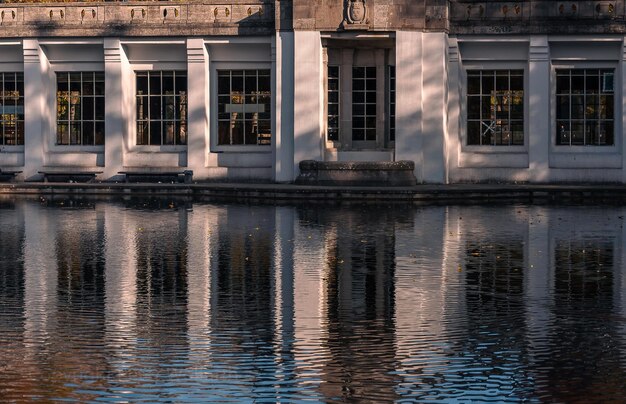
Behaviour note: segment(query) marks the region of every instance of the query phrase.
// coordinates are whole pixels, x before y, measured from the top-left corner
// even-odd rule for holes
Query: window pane
[[[137,94],[148,94],[148,77],[147,73],[137,73],[136,76],[136,80]]]
[[[150,145],[160,145],[162,144],[162,140],[161,121],[150,121],[149,124],[149,131],[150,129],[149,137],[149,141]]]
[[[105,141],[105,126],[104,122],[95,122],[95,145],[104,145]]]
[[[92,122],[83,122],[82,126],[83,142],[84,145],[93,145],[95,144],[94,139],[94,123]]]
[[[95,111],[96,117],[95,115],[96,120],[104,120],[105,118],[105,105],[104,98],[98,97],[96,98],[95,99]]]
[[[145,145],[149,144],[149,135],[148,124],[147,120],[142,122],[137,122],[137,144],[140,145]]]
[[[94,120],[94,107],[95,109],[94,102],[94,98],[90,97],[87,97],[83,98],[83,119],[86,120]]]
[[[93,74],[87,74],[87,73],[83,75],[82,90],[82,94],[83,96],[88,95],[93,95],[94,93],[94,87]]]
[[[160,72],[151,72],[150,74],[149,72],[150,93],[153,94],[162,94],[161,89],[161,77]]]
[[[230,92],[230,75],[226,72],[220,72],[218,76],[218,94],[229,94]]]
[[[230,139],[230,122],[228,121],[219,121],[218,124],[218,144],[223,145],[227,145],[231,144]]]
[[[244,137],[243,122],[242,120],[239,120],[235,121],[231,121],[231,128],[232,144],[237,144],[239,145],[244,144]]]
[[[218,117],[218,144],[223,145],[254,145],[263,143],[259,140],[259,123],[261,119],[271,119],[271,102],[269,70],[262,70],[235,70],[231,71],[225,70],[218,71],[218,103],[217,107]],[[272,134],[267,134],[267,145],[270,141]],[[184,110],[186,115],[186,106]]]
[[[162,74],[162,78],[163,94],[173,94],[174,92],[174,72],[163,72]]]
[[[480,80],[480,76],[469,76],[468,79],[467,91],[468,95],[473,95],[480,94],[481,87]]]
[[[614,114],[614,104],[613,95],[605,92],[605,76],[609,77],[606,86],[608,90],[612,90],[612,70],[588,69],[574,69],[570,70],[557,70],[557,145],[600,145],[613,144],[614,139],[613,126],[611,122],[606,125],[604,119],[612,119]],[[571,77],[571,85],[568,89],[565,77]],[[569,112],[567,103],[569,99]]]
[[[467,132],[468,142],[469,145],[479,145],[480,143],[480,122],[478,121],[469,121],[468,124],[468,128]]]

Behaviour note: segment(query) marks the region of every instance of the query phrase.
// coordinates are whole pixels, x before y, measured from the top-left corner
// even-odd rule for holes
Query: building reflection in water
[[[585,397],[606,398],[626,396],[625,367],[626,279],[623,275],[623,208],[484,207],[290,206],[191,203],[187,201],[123,202],[73,201],[48,203],[20,200],[0,202],[0,359],[0,393],[7,401],[20,399],[207,400],[256,398],[262,400],[377,401],[445,399],[574,401]]]

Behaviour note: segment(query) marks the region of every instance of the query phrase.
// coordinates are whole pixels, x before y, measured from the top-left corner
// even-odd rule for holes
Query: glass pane
[[[514,91],[523,91],[523,76],[512,76],[510,79],[510,89]]]
[[[365,80],[355,79],[353,79],[353,86],[352,90],[355,91],[361,91],[365,90]]]
[[[557,140],[556,138],[557,145],[569,145],[570,139],[569,122],[567,121],[557,121]]]
[[[481,86],[480,81],[480,77],[478,76],[470,76],[472,77],[468,77],[467,83],[468,82],[467,94],[470,95],[480,94]]]
[[[81,73],[71,73],[69,74],[70,86],[70,91],[75,92],[73,91],[80,93],[81,89]]]
[[[590,145],[599,145],[598,132],[598,120],[590,120],[585,122],[585,144]]]
[[[243,122],[242,120],[238,120],[236,121],[231,121],[231,126],[232,144],[240,145],[244,144],[244,133]]]
[[[572,122],[571,129],[571,144],[574,145],[583,145],[584,143],[584,125],[580,122]]]
[[[355,141],[361,141],[365,140],[365,130],[363,129],[354,129],[353,127],[352,132],[352,139]]]
[[[162,84],[163,94],[173,94],[174,92],[174,73],[172,72],[163,72],[162,75]]]
[[[612,121],[601,121],[599,129],[599,143],[602,145],[614,145],[614,125]]]
[[[231,144],[230,139],[230,122],[228,121],[219,121],[218,124],[218,144],[223,145],[227,145]]]
[[[220,72],[218,76],[218,94],[230,94],[230,76],[228,72]]]
[[[105,83],[103,82],[95,82],[94,85],[94,94],[98,96],[104,96],[105,92]]]
[[[569,96],[565,95],[566,96],[557,96],[557,119],[569,119],[570,115],[570,111]]]
[[[244,81],[242,76],[237,76],[233,75],[232,79],[231,90],[232,93],[243,93],[244,87]]]
[[[164,136],[163,137],[163,144],[168,145],[174,145],[175,143],[175,125],[173,121],[167,121],[163,123]]]
[[[94,123],[92,122],[83,122],[82,126],[83,140],[83,145],[93,145],[95,144],[94,137]]]
[[[485,95],[489,95],[494,89],[494,75],[490,74],[483,73],[482,80],[482,93]]]
[[[599,100],[600,104],[600,119],[613,119],[614,115],[614,107],[613,96],[602,95]]]
[[[65,92],[69,91],[69,87],[68,76],[66,73],[58,73],[57,76],[57,91],[60,92]],[[5,77],[4,90],[6,95],[6,91],[10,91],[9,84],[6,80],[6,78]]]
[[[161,145],[161,122],[159,121],[151,121],[149,122],[150,132],[150,145]]]
[[[143,120],[148,119],[148,96],[137,96],[137,119],[139,120]]]
[[[176,144],[185,145],[187,142],[187,135],[186,124],[183,122],[177,122],[176,125],[176,132],[177,136],[176,140]]]
[[[18,120],[16,123],[16,144],[21,145],[25,144],[24,143],[24,124],[23,120]]]
[[[590,95],[589,94],[586,98],[585,119],[597,119],[599,116],[599,109],[598,111],[599,100],[598,96]]]
[[[247,94],[256,93],[257,89],[257,83],[256,76],[254,75],[246,75],[245,80],[245,91]]]
[[[149,137],[148,124],[147,120],[142,122],[137,122],[137,144],[140,145],[147,145],[149,142]]]
[[[103,122],[96,122],[95,125],[95,144],[98,145],[104,145],[105,141],[105,123]]]
[[[95,100],[95,119],[98,120],[104,120],[105,118],[105,103],[104,98],[100,97],[96,97]]]
[[[569,74],[558,74],[557,72],[556,85],[556,90],[558,94],[566,94],[570,92],[570,79]]]
[[[175,97],[171,96],[165,96],[167,97],[163,97],[163,101],[164,119],[172,120],[175,119],[175,112],[176,108],[175,101]]]
[[[92,97],[87,97],[83,98],[83,119],[88,120],[93,120],[94,118],[94,98]]]
[[[77,124],[71,124],[70,127],[70,144],[73,145],[77,145],[81,144],[81,127],[80,123],[75,123]]]
[[[584,85],[585,83],[584,76],[580,75],[582,76],[572,76],[571,81],[571,90],[572,94],[583,94],[584,92]]]
[[[161,94],[161,76],[159,72],[151,72],[149,76],[150,92],[151,94],[156,95]]]
[[[245,135],[244,133],[245,139],[245,144],[250,145],[257,144],[257,129],[258,127],[253,120],[247,120],[246,119],[244,129],[245,127]]]
[[[137,73],[136,78],[136,86],[137,94],[148,94],[148,78],[147,73]]]
[[[66,124],[61,123],[57,124],[57,144],[62,145],[70,144],[69,143],[69,126]]]
[[[352,74],[353,78],[365,78],[365,68],[363,67],[353,67],[353,71]]]
[[[600,92],[600,80],[598,75],[596,74],[588,74],[586,78],[585,85],[587,94],[596,94]]]
[[[151,96],[150,99],[150,119],[161,119],[161,97],[159,96]]]
[[[82,95],[92,95],[94,94],[94,90],[93,73],[84,73],[83,75],[82,90]]]
[[[481,118],[480,113],[480,105],[481,107],[480,101],[480,97],[478,96],[469,96],[467,100],[468,118],[469,119],[479,119]]]

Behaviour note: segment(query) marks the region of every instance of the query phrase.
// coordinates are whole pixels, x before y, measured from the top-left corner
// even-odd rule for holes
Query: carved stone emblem
[[[365,0],[346,0],[346,12],[347,22],[350,24],[361,24],[365,22],[367,8],[366,10]]]

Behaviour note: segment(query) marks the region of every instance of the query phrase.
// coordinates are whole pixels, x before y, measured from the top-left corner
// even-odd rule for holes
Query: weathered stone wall
[[[140,2],[108,3],[96,2],[17,4],[7,3],[0,5],[0,37],[42,37],[53,36],[57,37],[80,36],[185,36],[208,35],[268,35],[273,33],[275,28],[274,0],[233,0],[226,2],[220,0],[211,3],[197,2]]]
[[[448,8],[446,0],[425,0],[421,1],[409,0],[364,0],[366,12],[365,20],[360,24],[347,24],[350,0],[293,0],[293,9],[294,29],[331,31],[349,29],[362,29],[378,31],[401,30],[447,30]]]
[[[481,1],[451,0],[450,7],[451,33],[458,34],[585,34],[622,33],[626,32],[624,0],[576,1],[534,0],[528,1]]]

